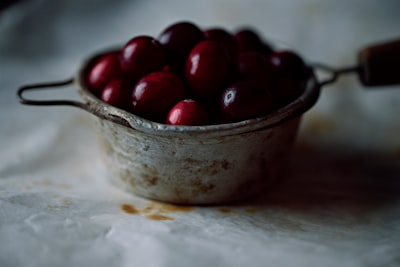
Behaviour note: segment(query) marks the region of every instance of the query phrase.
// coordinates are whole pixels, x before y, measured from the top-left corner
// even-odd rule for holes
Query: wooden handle
[[[359,54],[359,75],[361,83],[366,86],[376,86],[391,85],[400,84],[400,40],[397,40],[389,42],[375,45],[367,47],[361,50]]]

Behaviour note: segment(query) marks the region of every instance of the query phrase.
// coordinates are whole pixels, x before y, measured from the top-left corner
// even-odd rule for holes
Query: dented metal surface
[[[75,79],[79,93],[87,104],[99,118],[99,138],[104,160],[114,180],[124,189],[144,197],[179,204],[215,204],[239,200],[264,191],[282,177],[295,140],[302,113],[314,105],[319,95],[319,85],[312,74],[303,94],[287,106],[264,117],[230,124],[202,126],[172,126],[148,121],[133,114],[105,104],[91,94],[85,85],[84,72],[89,63],[85,63]]]

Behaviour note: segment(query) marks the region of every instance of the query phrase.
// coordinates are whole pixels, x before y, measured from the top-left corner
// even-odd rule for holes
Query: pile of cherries
[[[201,29],[190,22],[178,22],[166,28],[157,39],[146,35],[135,37],[128,41],[120,51],[114,51],[102,55],[91,64],[86,75],[86,82],[92,93],[99,97],[104,102],[153,121],[174,125],[203,125],[235,122],[265,115],[287,104],[295,99],[303,92],[305,82],[308,77],[308,69],[301,57],[291,50],[275,50],[268,44],[252,29],[244,28],[232,33],[220,28]]]

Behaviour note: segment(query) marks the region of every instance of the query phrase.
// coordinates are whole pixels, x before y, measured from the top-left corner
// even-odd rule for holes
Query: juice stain
[[[175,220],[175,218],[167,216],[160,214],[148,214],[144,216],[147,218],[153,220]]]
[[[122,204],[121,207],[121,211],[122,209],[125,213],[132,214],[138,214],[139,212],[140,211],[136,209],[136,208],[129,204]]]
[[[120,205],[121,210],[128,214],[135,215],[141,215],[148,219],[155,220],[174,220],[176,219],[170,216],[166,216],[165,214],[173,213],[188,212],[194,208],[190,206],[182,206],[162,203],[152,202],[144,207],[139,209],[130,204],[125,203]]]

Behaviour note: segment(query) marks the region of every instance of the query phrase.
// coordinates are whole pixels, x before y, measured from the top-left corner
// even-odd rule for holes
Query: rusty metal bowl
[[[302,115],[315,104],[319,96],[321,86],[335,81],[339,74],[357,71],[359,67],[336,71],[322,65],[318,67],[332,73],[332,78],[324,82],[319,82],[310,67],[310,74],[304,92],[291,103],[263,117],[226,124],[202,126],[171,126],[150,121],[131,113],[109,105],[101,101],[89,91],[84,79],[87,69],[98,54],[85,61],[73,79],[60,82],[30,85],[19,88],[18,93],[21,103],[33,105],[68,105],[78,107],[98,116],[98,133],[105,163],[114,181],[124,189],[142,197],[178,204],[217,204],[236,201],[264,192],[281,179],[284,174],[297,134]],[[84,102],[61,100],[42,101],[25,99],[22,94],[28,90],[69,85],[73,83]]]
[[[297,135],[302,113],[315,104],[319,94],[319,85],[312,73],[303,94],[290,104],[264,117],[226,124],[202,126],[174,126],[152,122],[125,111],[105,104],[91,93],[85,83],[84,74],[91,61],[89,59],[82,67],[75,78],[78,91],[88,106],[95,107],[99,113],[108,114],[118,119],[114,121],[104,117],[99,120],[99,136],[104,160],[113,178],[122,188],[144,197],[162,201],[183,204],[213,204],[240,200],[265,190],[281,178]]]

